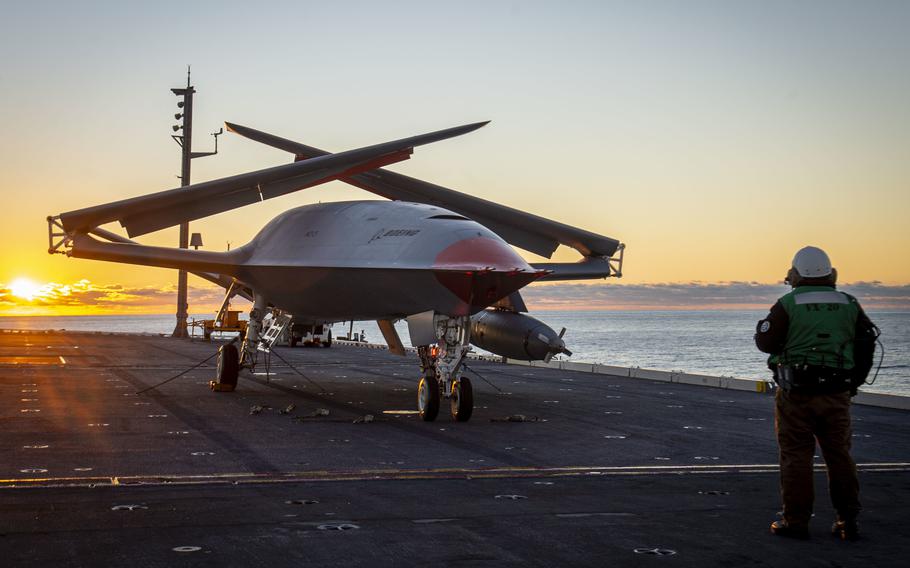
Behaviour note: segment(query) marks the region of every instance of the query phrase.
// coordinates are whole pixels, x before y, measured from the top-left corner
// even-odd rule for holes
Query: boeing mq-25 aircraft
[[[227,123],[229,130],[250,139],[294,154],[292,163],[63,213],[48,219],[50,251],[72,257],[186,270],[226,288],[225,304],[236,294],[253,301],[248,327],[239,349],[232,343],[219,348],[216,384],[234,388],[240,369],[254,367],[259,353],[287,324],[314,326],[344,321],[376,320],[392,353],[406,354],[393,322],[406,318],[411,342],[417,349],[422,373],[418,386],[418,412],[425,421],[436,419],[442,398],[449,400],[454,420],[468,421],[473,409],[473,389],[461,366],[472,344],[507,358],[547,361],[557,353],[569,354],[561,335],[527,314],[519,290],[534,281],[594,279],[621,276],[624,245],[616,240],[381,168],[408,159],[415,147],[471,132],[487,124],[480,122],[334,154],[236,124]],[[338,179],[391,200],[310,204],[292,209],[271,220],[248,244],[224,253],[141,245],[131,238]],[[583,256],[579,262],[528,264],[510,245],[550,258],[560,244],[574,248]],[[129,239],[101,227],[117,220],[127,232]]]

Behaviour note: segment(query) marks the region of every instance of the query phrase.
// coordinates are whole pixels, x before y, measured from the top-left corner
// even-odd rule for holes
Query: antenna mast
[[[192,130],[193,96],[196,92],[191,83],[191,67],[187,65],[187,83],[186,88],[171,88],[172,93],[181,98],[177,103],[177,108],[183,110],[174,115],[174,119],[183,121],[171,127],[175,134],[171,136],[181,147],[181,171],[180,178],[182,187],[190,185],[191,160],[195,158],[209,156],[217,154],[217,137],[223,133],[223,128],[212,134],[215,138],[215,149],[211,152],[192,152]],[[178,270],[178,289],[176,319],[176,325],[172,337],[188,338],[187,326],[188,308],[187,272],[183,270]],[[189,225],[187,221],[179,225],[179,247],[185,249],[189,248]]]

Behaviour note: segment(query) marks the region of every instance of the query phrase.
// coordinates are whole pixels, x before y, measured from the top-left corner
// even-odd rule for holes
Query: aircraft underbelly
[[[297,319],[316,322],[356,320],[393,319],[431,310],[453,316],[472,314],[517,290],[538,277],[537,273],[494,272],[488,271],[443,271],[431,269],[308,267],[261,267],[246,267],[242,279],[264,296],[270,304],[294,315]]]

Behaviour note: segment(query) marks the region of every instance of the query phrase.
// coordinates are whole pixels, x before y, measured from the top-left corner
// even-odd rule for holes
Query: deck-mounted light
[[[196,250],[203,245],[202,236],[201,238],[201,233],[197,232],[193,232],[191,236],[190,245]]]

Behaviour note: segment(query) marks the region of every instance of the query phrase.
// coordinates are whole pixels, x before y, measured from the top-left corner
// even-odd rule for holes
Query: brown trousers
[[[776,395],[775,423],[780,452],[780,477],[784,519],[792,526],[807,526],[812,515],[814,495],[813,478],[813,459],[817,440],[827,467],[829,493],[833,506],[841,519],[855,519],[860,512],[859,487],[856,466],[850,454],[852,430],[850,412],[851,399],[848,392],[812,395],[785,391],[778,389]]]

